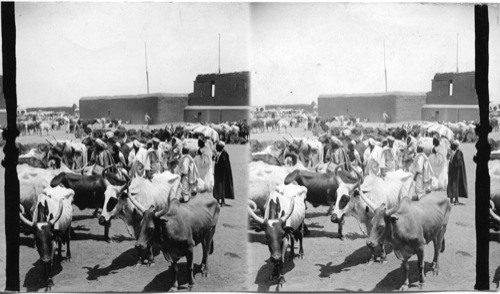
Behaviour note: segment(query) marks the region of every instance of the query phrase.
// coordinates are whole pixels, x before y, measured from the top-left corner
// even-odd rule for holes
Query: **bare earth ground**
[[[314,208],[309,203],[306,215],[306,223],[312,232],[304,240],[305,258],[285,262],[284,271],[286,282],[282,291],[391,291],[399,288],[403,283],[401,263],[390,250],[387,257],[387,264],[366,264],[370,254],[366,244],[367,238],[361,231],[354,217],[348,217],[344,227],[345,241],[338,240],[337,227],[325,215],[327,207]],[[425,271],[427,275],[423,291],[454,290],[473,290],[475,282],[475,264],[476,250],[474,217],[475,209],[475,164],[472,157],[476,152],[474,144],[461,144],[467,168],[469,199],[459,198],[464,205],[453,206],[446,234],[446,249],[440,256],[440,271],[437,277],[430,271],[433,255],[433,247],[431,242],[425,249]],[[257,234],[250,230],[248,241],[248,256],[252,257],[249,261],[249,278],[251,282],[250,291],[276,291],[276,281],[267,281],[272,271],[272,265],[265,262],[270,257],[263,231]],[[500,243],[490,241],[490,289],[497,289],[497,284],[500,277]],[[414,255],[410,260],[410,290],[419,290],[418,285],[417,259]],[[263,141],[281,139],[276,131],[260,134],[251,133],[251,138]],[[286,131],[297,137],[313,137],[312,133],[299,128]],[[499,138],[498,133],[492,135],[495,139]],[[296,242],[296,253],[299,246]]]
[[[92,210],[81,211],[74,206],[74,216],[72,225],[76,233],[76,240],[71,240],[72,262],[63,261],[60,266],[55,266],[53,292],[83,292],[126,291],[136,292],[140,291],[165,292],[171,288],[173,281],[169,264],[157,249],[155,253],[155,267],[135,266],[136,254],[134,247],[135,241],[129,234],[122,220],[113,220],[110,233],[115,242],[109,244],[103,241],[103,228],[98,223],[96,218],[91,218]],[[226,148],[230,156],[235,187],[235,200],[226,200],[230,207],[221,208],[215,236],[215,252],[208,257],[209,274],[207,278],[200,276],[199,267],[202,256],[201,245],[196,248],[194,258],[195,284],[192,291],[247,291],[246,224],[246,202],[247,155],[248,146],[228,144]],[[44,286],[37,282],[40,271],[38,264],[38,254],[34,248],[33,236],[21,235],[20,260],[20,271],[21,291],[44,291]],[[0,170],[0,240],[0,290],[5,289],[4,187],[4,171],[3,166]],[[186,259],[179,260],[180,284],[187,284],[187,274]],[[26,136],[18,138],[19,143],[45,142],[45,139],[39,136]],[[59,139],[74,138],[72,134],[68,136],[62,130],[53,134]],[[196,197],[212,197],[212,194],[201,194]],[[63,246],[63,259],[65,255],[65,246]],[[1,151],[0,160],[5,155]]]

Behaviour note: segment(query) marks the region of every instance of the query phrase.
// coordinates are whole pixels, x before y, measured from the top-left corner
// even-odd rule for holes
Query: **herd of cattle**
[[[73,212],[73,205],[81,209],[93,209],[93,217],[98,217],[98,223],[104,227],[104,238],[109,241],[109,231],[112,219],[122,219],[131,235],[136,239],[136,247],[138,254],[138,263],[149,264],[153,263],[152,247],[155,242],[160,245],[166,259],[171,263],[177,281],[177,261],[185,256],[188,262],[189,282],[189,290],[193,285],[193,248],[201,243],[203,249],[202,274],[206,275],[208,270],[207,258],[214,250],[214,235],[220,208],[214,197],[196,197],[182,205],[176,197],[180,184],[180,176],[167,171],[154,175],[151,180],[121,172],[114,166],[105,167],[101,174],[85,173],[85,169],[96,146],[96,140],[100,139],[106,143],[111,154],[120,151],[127,161],[134,140],[144,143],[153,137],[161,140],[160,147],[172,151],[173,139],[180,141],[180,145],[188,149],[193,158],[198,150],[198,139],[194,138],[200,133],[216,142],[221,139],[216,129],[206,125],[196,124],[176,128],[127,130],[122,126],[109,130],[95,128],[81,140],[60,140],[46,138],[47,143],[30,146],[17,145],[21,154],[17,168],[20,185],[20,215],[22,231],[26,234],[33,234],[36,246],[43,264],[47,291],[53,286],[51,272],[57,246],[60,261],[62,244],[66,244],[66,260],[71,258],[70,243],[72,236],[71,223]]]
[[[418,145],[422,146],[427,156],[431,153],[433,138],[429,136],[429,128],[440,133],[440,144],[450,147],[449,141],[459,138],[468,138],[461,133],[452,131],[440,124],[424,124],[412,127],[408,132],[406,126],[387,129],[381,129],[366,132],[368,128],[358,131],[359,128],[328,129],[328,132],[313,138],[299,138],[283,136],[283,140],[268,142],[251,141],[252,151],[252,161],[249,168],[249,213],[255,231],[264,231],[271,255],[270,259],[274,264],[274,269],[270,279],[278,278],[278,286],[285,282],[282,271],[288,245],[291,241],[291,258],[295,257],[293,246],[294,239],[300,242],[299,257],[303,257],[303,237],[308,231],[305,221],[306,201],[315,207],[322,205],[329,207],[326,216],[330,216],[331,222],[338,224],[338,232],[342,241],[344,237],[342,229],[345,217],[352,216],[357,220],[363,232],[369,236],[367,244],[371,251],[370,261],[385,260],[384,245],[391,244],[398,259],[403,260],[404,282],[402,290],[409,286],[408,274],[409,266],[408,259],[415,253],[418,257],[418,263],[420,287],[424,284],[424,246],[432,241],[434,245],[433,271],[436,275],[439,269],[438,258],[445,248],[445,234],[451,209],[451,205],[445,191],[435,189],[415,202],[415,186],[413,173],[399,169],[386,174],[384,178],[371,174],[362,174],[353,168],[351,172],[346,170],[343,162],[336,166],[331,163],[325,163],[323,159],[331,146],[332,134],[337,136],[345,147],[354,140],[356,150],[362,155],[368,147],[369,138],[374,138],[381,141],[389,136],[396,137],[394,145],[402,155],[407,149],[407,137],[415,135]],[[491,205],[490,212],[492,223],[498,230],[500,223],[500,160],[490,160],[491,186]]]

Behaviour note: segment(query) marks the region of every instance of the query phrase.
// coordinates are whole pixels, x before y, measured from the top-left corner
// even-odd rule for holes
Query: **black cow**
[[[151,247],[153,242],[160,243],[165,259],[171,263],[174,273],[174,287],[178,288],[177,276],[178,272],[178,267],[177,263],[180,258],[186,256],[189,276],[189,291],[194,286],[193,268],[193,255],[194,247],[201,243],[203,251],[203,257],[201,263],[201,269],[203,277],[208,275],[207,257],[209,253],[212,254],[214,250],[214,244],[213,239],[220,211],[220,207],[214,198],[197,196],[192,199],[187,203],[180,203],[178,199],[174,198],[170,200],[168,205],[161,211],[155,211],[154,205],[145,210],[133,197],[128,197],[143,215],[141,222],[141,230],[140,235],[136,243],[136,248],[141,251]]]
[[[298,170],[298,169],[287,175],[284,181],[285,185],[295,182],[299,185],[307,187],[306,201],[310,203],[315,207],[321,206],[330,206],[326,213],[327,217],[333,210],[336,200],[336,194],[339,184],[336,178],[336,172],[318,173],[305,170]],[[347,172],[343,171],[339,171],[338,176],[346,183],[352,184],[357,182],[359,180]],[[338,220],[339,225],[338,230],[341,239],[343,239],[342,229],[344,221],[344,218]],[[304,230],[307,234],[308,230],[307,227],[304,224]]]
[[[73,200],[73,204],[81,210],[90,208],[94,208],[93,217],[97,217],[99,208],[103,207],[105,198],[104,193],[106,189],[106,184],[105,180],[108,180],[111,185],[121,185],[125,184],[114,175],[108,172],[105,177],[98,175],[84,175],[62,172],[53,178],[50,184],[51,187],[55,187],[61,185],[67,188],[72,189],[75,193]],[[107,242],[109,242],[109,228],[111,224],[109,222],[105,227],[104,237]],[[106,171],[106,168],[103,172],[103,175]]]

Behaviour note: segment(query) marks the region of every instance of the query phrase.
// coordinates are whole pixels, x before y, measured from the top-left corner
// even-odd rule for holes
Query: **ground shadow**
[[[323,225],[319,225],[319,223],[317,222],[312,222],[314,223],[306,224],[307,228],[324,228],[324,226]]]
[[[349,268],[362,264],[366,264],[369,260],[371,255],[370,249],[366,246],[362,246],[356,250],[346,257],[342,263],[337,265],[332,265],[332,261],[324,265],[320,264],[315,265],[320,267],[320,272],[319,277],[323,278],[330,277],[331,274],[337,274],[343,271],[349,271]],[[392,251],[392,247],[385,245],[386,254],[389,255]],[[376,256],[380,256],[380,250],[376,250],[375,253]],[[376,270],[376,268],[373,269]]]
[[[498,289],[500,284],[500,266],[496,269],[492,282],[496,284],[496,288]]]
[[[170,291],[175,281],[174,282],[173,269],[169,264],[169,268],[156,276],[155,276],[153,280],[146,285],[142,291],[145,292],[165,292]],[[181,289],[187,289],[188,278],[187,262],[178,263],[178,284]],[[195,279],[195,286],[196,284],[196,275],[201,273],[201,266],[197,264],[193,264],[193,275]],[[210,275],[210,271],[208,274]]]
[[[39,258],[33,265],[33,266],[27,273],[24,280],[23,287],[27,287],[26,288],[28,292],[36,292],[41,289],[45,289],[47,285],[45,278],[42,278],[44,270],[43,265]],[[59,274],[62,270],[62,266],[56,254],[54,263],[52,267],[52,270],[50,275],[52,278]],[[55,284],[54,287],[58,287]]]
[[[397,290],[404,284],[403,270],[401,266],[400,266],[386,275],[371,291],[380,292],[385,292],[390,291]],[[418,261],[414,260],[409,262],[409,288],[418,287],[419,281],[418,264],[417,266]],[[424,274],[427,274],[427,272],[432,271],[432,263],[424,262]],[[425,291],[425,285],[424,288],[420,291]]]
[[[269,280],[270,277],[274,268],[274,264],[268,259],[264,265],[260,268],[255,279],[254,283],[258,285],[257,292],[269,292],[271,287],[275,287],[275,291],[279,293],[278,279]],[[290,272],[295,266],[293,260],[289,261],[285,261],[282,272],[286,280],[286,273]],[[282,287],[286,288],[286,282]],[[287,253],[287,258],[289,255]]]
[[[260,233],[248,232],[248,237],[247,239],[249,243],[260,243],[267,246],[267,243],[265,234],[262,232]]]
[[[349,239],[350,240],[354,240],[362,238],[367,238],[367,236],[363,234],[356,233],[350,232],[351,233],[344,234],[345,238]]]
[[[83,220],[92,219],[96,219],[96,222],[98,218],[93,216],[92,214],[88,214],[88,215],[83,214],[81,215],[73,215],[72,220],[73,222]]]
[[[36,247],[35,246],[35,242],[33,237],[24,236],[20,236],[19,239],[19,245],[22,246],[26,246],[32,248]]]
[[[323,212],[306,212],[305,218],[307,219],[312,218],[321,217],[325,217],[326,215],[326,210]]]
[[[135,248],[131,248],[121,254],[116,258],[112,262],[110,265],[104,268],[100,268],[100,265],[98,264],[93,267],[82,267],[87,270],[87,280],[98,280],[99,277],[117,273],[118,270],[131,266],[133,266],[137,263],[138,254]]]
[[[336,232],[330,232],[322,230],[312,230],[310,228],[307,235],[306,233],[304,237],[309,238],[318,238],[322,237],[335,238],[340,238],[340,235]],[[309,229],[309,226],[308,227]]]

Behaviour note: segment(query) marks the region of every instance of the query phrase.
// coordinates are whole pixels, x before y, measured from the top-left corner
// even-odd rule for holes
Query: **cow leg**
[[[109,237],[109,233],[110,223],[106,224],[105,223],[104,230],[104,238],[106,242],[110,243],[111,241],[111,239]]]
[[[438,261],[439,255],[441,248],[441,246],[443,242],[443,238],[440,236],[439,236],[433,240],[434,246],[434,255],[433,259],[432,268],[434,275],[438,275],[439,273],[439,268]]]
[[[212,244],[211,239],[212,238],[205,238],[202,242],[202,250],[203,254],[201,264],[202,277],[207,277],[208,275],[207,259],[209,250]]]
[[[343,226],[345,222],[343,215],[342,218],[338,224],[338,232],[340,240],[345,240],[343,233]]]
[[[66,243],[67,247],[66,252],[66,258],[67,262],[70,262],[71,260],[70,242],[71,236],[71,229],[72,228],[68,229],[67,236],[65,237],[66,239]]]
[[[170,291],[174,291],[178,290],[178,267],[177,260],[176,260],[171,263],[172,268],[173,272],[173,276],[174,282]]]
[[[59,237],[57,238],[58,250],[58,255],[59,261],[62,261],[62,244],[61,237]]]
[[[386,255],[385,248],[384,244],[380,244],[381,251],[381,255],[380,262],[381,264],[385,264],[387,263],[386,259]]]
[[[153,266],[155,265],[154,260],[153,250],[152,246],[149,246],[148,249],[147,248],[149,254],[148,255],[148,266]]]
[[[299,258],[302,259],[304,258],[303,241],[303,235],[304,233],[303,228],[304,224],[302,224],[299,229],[298,235],[299,243]]]
[[[294,247],[295,243],[295,239],[293,235],[291,234],[290,233],[288,237],[290,238],[291,242],[290,241],[291,245],[291,250],[289,258],[290,261],[294,261],[293,260],[295,256],[295,251]],[[286,249],[285,247],[285,251],[286,253]]]
[[[305,236],[309,235],[310,232],[305,223],[303,225],[303,235]]]
[[[420,284],[419,282],[419,287],[421,290],[425,282],[424,271],[424,248],[422,244],[417,250],[418,265],[419,273],[419,278]]]
[[[402,286],[401,286],[399,290],[402,291],[404,291],[408,289],[409,281],[409,274],[408,276],[409,270],[409,263],[407,259],[405,259],[402,263],[403,272],[404,282]]]
[[[329,207],[326,213],[326,216],[332,215],[331,214],[334,208],[335,202],[331,202]]]
[[[194,284],[193,267],[193,248],[189,248],[186,257],[187,261],[188,273],[189,275],[188,280],[189,278],[188,285],[188,291],[192,291],[191,290]]]

